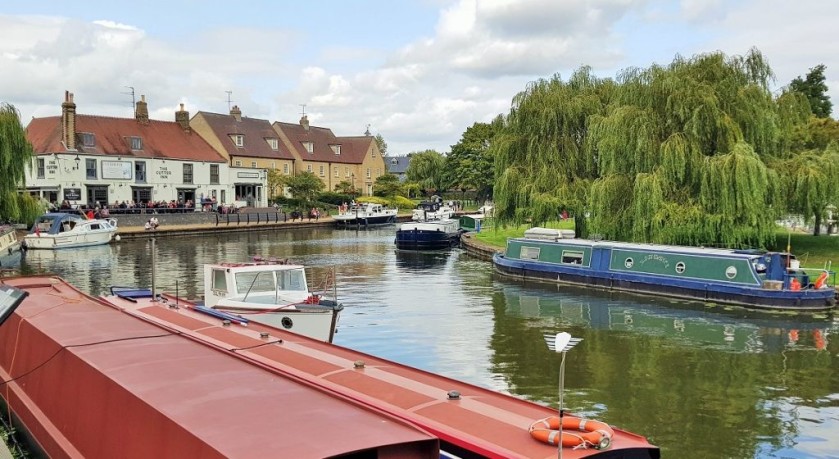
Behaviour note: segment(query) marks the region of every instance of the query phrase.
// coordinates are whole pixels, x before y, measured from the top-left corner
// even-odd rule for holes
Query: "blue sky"
[[[0,15],[0,101],[16,105],[25,124],[32,116],[58,116],[65,89],[74,93],[78,113],[130,117],[132,112],[128,86],[147,99],[152,118],[172,121],[180,102],[190,111],[228,112],[227,90],[245,116],[285,122],[298,122],[303,103],[311,124],[330,128],[338,135],[361,135],[368,126],[386,139],[390,155],[430,149],[447,152],[468,126],[508,112],[512,98],[530,82],[557,73],[566,78],[581,65],[589,65],[598,76],[613,77],[622,69],[668,63],[678,54],[686,57],[719,50],[729,55],[742,55],[754,46],[765,55],[776,74],[776,89],[818,64],[824,64],[833,102],[839,103],[839,42],[833,36],[839,5],[835,0],[782,1],[778,0],[585,0],[444,0],[279,2],[275,1],[148,1],[143,2],[87,1],[71,3],[50,0],[5,5]]]

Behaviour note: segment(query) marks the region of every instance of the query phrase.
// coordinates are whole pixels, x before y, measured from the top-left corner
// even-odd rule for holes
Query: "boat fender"
[[[820,289],[825,286],[825,285],[828,275],[827,271],[823,271],[819,277],[817,279],[814,284],[814,285],[816,289]]]
[[[318,304],[320,300],[320,298],[317,294],[313,294],[306,298],[305,303],[308,304]]]
[[[572,416],[564,416],[561,421],[557,415],[534,421],[529,428],[529,432],[533,438],[544,443],[555,446],[561,441],[562,446],[574,448],[579,447],[585,448],[590,447],[600,450],[606,449],[610,446],[614,431],[608,424],[598,421],[584,419]],[[560,422],[563,430],[561,440],[558,439]]]

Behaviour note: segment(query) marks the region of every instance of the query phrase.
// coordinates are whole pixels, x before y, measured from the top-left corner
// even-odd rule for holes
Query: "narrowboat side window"
[[[520,259],[527,259],[538,260],[539,258],[541,248],[537,247],[528,247],[522,246],[520,252]]]
[[[215,269],[212,273],[212,289],[214,290],[227,291],[226,278],[224,269]]]
[[[631,269],[632,268],[634,264],[634,260],[630,257],[631,258],[626,258],[625,263],[624,263],[626,268],[629,269]]]
[[[684,273],[685,269],[685,265],[684,262],[678,262],[675,267],[675,271],[680,274]]]
[[[730,266],[726,268],[725,274],[728,279],[733,279],[735,278],[737,274],[737,270],[735,266]],[[764,273],[765,271],[765,266],[764,268]]]
[[[584,253],[580,251],[562,251],[562,263],[567,264],[576,264],[580,265],[583,263],[583,259]]]

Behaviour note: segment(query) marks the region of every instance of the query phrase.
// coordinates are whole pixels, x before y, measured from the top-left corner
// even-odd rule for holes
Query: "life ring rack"
[[[614,430],[607,424],[600,421],[584,419],[574,416],[563,416],[561,421],[557,415],[533,421],[529,428],[529,433],[534,439],[553,446],[558,446],[560,422],[563,428],[561,441],[562,447],[577,448],[585,448],[592,447],[599,450],[607,449],[611,444],[611,440],[614,435]]]

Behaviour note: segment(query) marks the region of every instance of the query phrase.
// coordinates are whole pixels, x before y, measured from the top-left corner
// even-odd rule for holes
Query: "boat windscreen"
[[[235,278],[236,285],[238,293],[273,292],[275,288],[273,273],[270,271],[261,271],[257,272],[248,272],[236,273]]]

